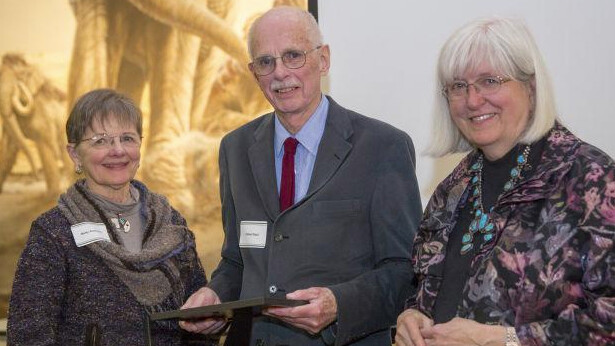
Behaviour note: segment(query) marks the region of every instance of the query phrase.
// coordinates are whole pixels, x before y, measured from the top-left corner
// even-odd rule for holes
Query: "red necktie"
[[[294,162],[295,153],[298,142],[295,138],[289,137],[284,142],[284,154],[282,162],[282,169],[280,189],[280,212],[282,212],[294,204],[295,183]]]

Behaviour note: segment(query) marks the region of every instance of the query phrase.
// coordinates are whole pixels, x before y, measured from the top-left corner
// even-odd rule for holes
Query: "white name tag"
[[[240,226],[240,239],[239,246],[246,248],[264,248],[266,244],[267,228],[267,221],[241,221]]]
[[[111,242],[106,228],[104,224],[100,223],[87,222],[83,222],[71,226],[71,230],[77,247],[84,246],[95,242],[104,240]]]

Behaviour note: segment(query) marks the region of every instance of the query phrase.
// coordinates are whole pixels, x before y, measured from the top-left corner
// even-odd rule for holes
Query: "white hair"
[[[451,118],[448,101],[442,91],[443,87],[466,72],[476,68],[482,63],[489,63],[491,67],[507,76],[524,83],[533,91],[533,105],[527,127],[519,139],[520,143],[528,144],[537,141],[547,133],[554,125],[557,115],[553,91],[549,74],[533,37],[522,21],[506,18],[493,17],[473,21],[458,29],[446,42],[442,48],[438,59],[435,102],[433,113],[433,134],[430,146],[427,151],[430,155],[438,157],[452,153],[463,152],[473,149],[472,145],[466,140]]]

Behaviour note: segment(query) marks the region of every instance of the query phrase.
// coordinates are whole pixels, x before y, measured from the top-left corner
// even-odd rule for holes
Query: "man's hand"
[[[263,311],[263,314],[280,319],[284,322],[307,331],[312,334],[316,334],[337,319],[337,303],[335,297],[330,289],[321,287],[313,287],[308,289],[298,290],[286,295],[286,299],[303,300],[307,300],[310,304],[294,307],[272,307]]]
[[[395,344],[398,346],[426,346],[425,338],[422,331],[433,326],[433,321],[422,313],[414,309],[409,309],[400,314],[397,320],[397,329],[395,339]]]
[[[179,324],[181,328],[189,332],[205,334],[213,334],[218,332],[226,325],[226,319],[218,317],[211,317],[196,321],[180,321]],[[221,303],[220,299],[214,291],[207,287],[203,287],[192,294],[181,308],[182,309],[192,308],[217,304]]]

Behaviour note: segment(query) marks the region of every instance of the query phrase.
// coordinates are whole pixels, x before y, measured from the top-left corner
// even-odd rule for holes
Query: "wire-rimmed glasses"
[[[291,50],[285,51],[282,55],[277,57],[266,55],[255,58],[249,65],[252,71],[259,76],[263,76],[271,74],[275,69],[277,59],[281,59],[284,66],[290,69],[298,69],[304,66],[306,62],[306,55],[322,47],[321,44],[313,49],[305,51],[295,50]]]
[[[112,148],[115,142],[115,138],[118,138],[120,145],[126,149],[131,148],[139,148],[142,142],[142,137],[135,133],[127,132],[129,133],[125,133],[113,135],[105,133],[100,133],[88,138],[83,139],[77,142],[77,144],[88,141],[91,148],[98,149],[108,149]]]

